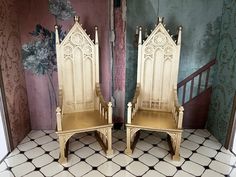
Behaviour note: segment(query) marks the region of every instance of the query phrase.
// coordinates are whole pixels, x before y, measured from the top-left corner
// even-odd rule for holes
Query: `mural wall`
[[[15,0],[0,0],[0,58],[0,62],[1,72],[3,80],[3,85],[6,97],[7,105],[7,110],[9,118],[10,126],[10,130],[13,141],[14,148],[25,136],[30,130],[29,110],[28,109],[27,95],[25,79],[24,74],[24,70],[22,65],[21,52],[21,40],[19,30],[18,16],[16,12]]]
[[[225,143],[226,136],[228,129],[229,124],[230,116],[232,109],[233,100],[236,89],[236,32],[235,34],[236,28],[236,0],[224,0],[221,29],[220,37],[220,41],[217,53],[217,60],[216,71],[214,79],[213,88],[213,93],[212,97],[211,102],[208,121],[207,123],[207,127],[211,132],[221,143]]]
[[[102,0],[98,1],[94,0],[70,0],[65,1],[59,0],[23,0],[18,2],[20,22],[21,39],[23,46],[23,56],[24,66],[26,73],[26,78],[28,98],[32,129],[54,129],[56,125],[55,112],[57,101],[57,77],[55,57],[54,34],[54,25],[57,24],[62,26],[61,31],[61,38],[68,31],[73,23],[73,16],[76,15],[80,16],[80,23],[82,23],[84,29],[86,29],[88,34],[91,34],[91,38],[94,39],[94,25],[98,26],[100,49],[100,67],[101,75],[100,79],[102,90],[106,100],[109,100],[111,95],[110,63],[109,42],[109,5],[108,0]],[[39,50],[34,50],[36,48]]]
[[[136,27],[141,25],[143,28],[143,38],[145,34],[150,34],[150,30],[154,29],[158,16],[164,16],[164,21],[171,34],[176,34],[178,25],[183,25],[182,41],[182,45],[178,80],[180,81],[207,63],[216,56],[216,51],[219,41],[219,37],[223,0],[217,0],[219,1],[211,0],[206,1],[204,0],[152,0],[129,0],[127,3],[127,31],[126,38],[127,36],[126,53],[126,103],[132,99],[136,84],[137,51]]]

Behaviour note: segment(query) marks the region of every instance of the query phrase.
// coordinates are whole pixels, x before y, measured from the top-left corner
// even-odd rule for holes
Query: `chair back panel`
[[[141,50],[140,54],[141,60],[140,64],[141,64],[140,70],[141,78],[140,82],[141,88],[141,108],[146,109],[151,109],[165,111],[170,111],[173,104],[173,89],[177,87],[177,82],[179,62],[179,56],[180,46],[176,44],[169,34],[166,30],[162,23],[159,23],[155,29],[139,48]]]
[[[61,43],[59,47],[59,58],[58,62],[59,82],[59,87],[61,87],[63,91],[63,102],[64,112],[74,112],[90,110],[94,110],[95,104],[95,58],[95,45],[88,36],[77,21],[65,38]]]

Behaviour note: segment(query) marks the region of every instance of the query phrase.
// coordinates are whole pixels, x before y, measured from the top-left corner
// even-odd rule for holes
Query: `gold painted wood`
[[[127,147],[124,153],[131,154],[135,146],[136,135],[139,130],[144,130],[164,132],[168,134],[171,148],[173,150],[172,157],[173,160],[179,160],[179,151],[181,140],[183,116],[183,107],[179,105],[176,88],[177,88],[177,83],[180,52],[182,27],[178,27],[178,37],[174,41],[163,23],[163,18],[159,17],[157,26],[146,40],[142,44],[142,27],[139,28],[138,53],[137,80],[137,84],[135,94],[133,100],[128,103],[127,114],[127,122],[126,126],[127,132]]]
[[[101,92],[99,81],[99,51],[98,32],[98,28],[95,26],[95,44],[88,36],[79,23],[79,18],[75,16],[75,23],[69,32],[61,42],[59,39],[58,26],[55,27],[56,35],[56,48],[58,72],[59,94],[59,104],[56,110],[57,124],[57,133],[59,137],[60,153],[59,162],[63,164],[67,162],[66,151],[66,145],[71,136],[77,133],[95,131],[99,142],[107,155],[111,155],[113,153],[112,146],[112,126],[113,128],[112,119],[112,104],[105,101]]]

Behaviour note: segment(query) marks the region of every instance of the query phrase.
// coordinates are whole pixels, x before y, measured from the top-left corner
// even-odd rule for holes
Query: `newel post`
[[[132,103],[130,102],[128,103],[127,116],[127,123],[130,124],[131,124],[132,112]]]
[[[99,83],[99,48],[98,33],[98,28],[99,27],[95,26],[95,55],[96,69],[96,83]]]
[[[61,119],[61,111],[60,107],[57,107],[56,110],[57,124],[57,130],[60,131],[62,130]]]
[[[108,123],[111,124],[112,122],[112,104],[110,101],[108,104]]]
[[[141,79],[141,75],[140,71],[141,65],[142,51],[142,27],[139,27],[139,31],[138,46],[138,57],[137,72],[138,72],[137,75],[137,83],[140,83]]]
[[[184,109],[183,106],[180,106],[179,109],[179,113],[178,124],[178,128],[182,128],[183,117],[183,113]]]

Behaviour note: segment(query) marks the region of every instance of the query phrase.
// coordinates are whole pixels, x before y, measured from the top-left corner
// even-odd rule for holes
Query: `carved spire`
[[[60,42],[58,30],[58,26],[56,24],[55,27],[55,35],[56,41],[56,45],[60,44]]]
[[[183,27],[181,26],[179,26],[178,30],[178,34],[177,45],[180,45],[181,43],[182,31]]]
[[[79,18],[80,17],[76,16],[74,17],[74,21],[78,23],[79,22]]]
[[[139,30],[139,34],[138,43],[139,45],[142,44],[142,27],[140,25]]]
[[[98,28],[99,27],[95,26],[95,44],[96,44],[100,43],[98,41]]]
[[[158,23],[163,23],[164,21],[164,17],[158,17]]]

